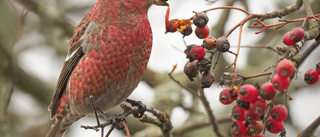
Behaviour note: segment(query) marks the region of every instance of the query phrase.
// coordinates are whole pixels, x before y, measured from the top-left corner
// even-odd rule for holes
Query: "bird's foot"
[[[142,101],[137,101],[129,99],[127,99],[126,102],[130,103],[132,107],[137,106],[138,108],[138,112],[132,114],[135,116],[133,117],[140,118],[144,115],[144,113],[146,110],[146,105],[141,102]]]

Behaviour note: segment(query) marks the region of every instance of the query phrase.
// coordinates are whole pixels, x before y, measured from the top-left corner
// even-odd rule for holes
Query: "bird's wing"
[[[88,14],[87,14],[80,23],[75,30],[72,38],[71,38],[68,50],[68,54],[65,61],[57,83],[57,85],[53,95],[52,101],[49,107],[49,111],[51,111],[51,118],[54,118],[57,113],[58,109],[60,105],[60,100],[63,93],[64,92],[70,76],[76,66],[81,58],[92,49],[94,45],[91,44],[87,42],[88,39],[92,33],[96,33],[99,31],[96,24],[92,22],[91,23],[89,19],[90,15]]]

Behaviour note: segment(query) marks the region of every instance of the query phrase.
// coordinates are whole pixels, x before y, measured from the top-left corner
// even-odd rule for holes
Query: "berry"
[[[305,74],[304,77],[305,84],[306,83],[310,85],[314,84],[319,80],[319,76],[317,72],[315,71],[317,70],[312,69],[308,70]]]
[[[292,41],[294,42],[298,42],[302,40],[304,36],[304,29],[300,27],[297,27],[293,29],[290,34],[292,35],[290,36]]]
[[[262,131],[264,127],[263,123],[261,122],[263,121],[257,121],[250,123],[247,128],[247,135],[249,135],[251,137],[251,136],[255,136],[259,135]]]
[[[177,31],[177,27],[176,22],[179,20],[177,19],[173,19],[169,21],[169,16],[170,10],[169,6],[168,6],[165,17],[165,22],[166,32],[164,33],[171,32],[176,32]]]
[[[193,22],[196,26],[201,28],[206,26],[209,20],[208,16],[207,18],[206,12],[198,12],[200,13],[195,13],[197,14],[193,16]]]
[[[206,50],[200,46],[196,45],[198,46],[195,46],[191,49],[190,54],[192,58],[196,60],[200,60],[203,59],[206,53]]]
[[[260,118],[261,114],[258,114],[254,112],[250,109],[245,109],[244,115],[245,119],[245,121],[251,123],[258,120]]]
[[[197,45],[193,44],[190,44],[190,45],[185,46],[187,47],[184,51],[185,55],[186,53],[186,58],[190,60],[191,63],[194,59],[191,57],[190,52],[193,47]]]
[[[187,62],[184,67],[184,72],[192,82],[193,80],[193,78],[197,76],[199,72],[196,66],[197,61],[192,61],[194,62],[187,61]]]
[[[247,128],[245,126],[245,122],[243,121],[234,121],[231,126],[230,131],[231,129],[231,133],[233,137],[241,137],[245,136],[246,132],[247,132]]]
[[[184,36],[182,37],[188,36],[192,33],[192,29],[191,25],[187,24],[189,25],[186,25],[184,29],[179,29],[179,32]]]
[[[274,134],[279,133],[284,127],[283,121],[280,122],[276,121],[271,117],[269,117],[266,122],[266,127],[268,131]]]
[[[259,92],[260,97],[266,100],[270,100],[273,99],[276,94],[276,90],[274,88],[273,84],[270,82],[267,82],[263,83],[260,87],[260,94]]]
[[[236,103],[237,101],[237,105],[241,108],[244,109],[249,108],[249,104],[251,104],[242,100],[238,97]]]
[[[212,70],[211,69],[212,63],[211,59],[207,58],[202,58],[204,59],[199,60],[196,65],[198,70],[202,73],[203,72]]]
[[[257,98],[259,94],[259,92],[256,87],[250,84],[246,84],[242,86],[241,86],[239,90],[238,97],[239,95],[240,99],[246,102],[252,102],[256,100],[257,100]]]
[[[320,74],[320,61],[317,65],[316,63],[316,68],[315,69],[319,76]]]
[[[210,31],[208,26],[206,24],[206,26],[199,28],[201,27],[197,27],[195,30],[195,32],[196,36],[200,39],[203,39],[207,37],[208,37],[209,33],[209,31]]]
[[[246,110],[241,108],[237,105],[235,105],[232,110],[231,115],[233,118],[239,121],[244,121],[245,120],[244,115],[244,111]]]
[[[294,65],[292,61],[287,59],[284,59],[282,60],[278,63],[276,67],[276,71],[278,75],[278,76],[283,77],[291,77],[294,72]]]
[[[236,98],[237,97],[233,97],[233,92],[235,91],[231,88],[226,89],[222,90],[219,96],[219,100],[222,104],[227,105],[232,103]]]
[[[208,88],[212,85],[215,80],[215,76],[213,72],[211,71],[205,71],[202,76],[201,79],[201,88]]]
[[[227,52],[229,50],[230,46],[230,44],[226,37],[219,37],[216,41],[216,49],[221,52]]]
[[[282,91],[288,88],[290,84],[290,79],[289,77],[285,78],[281,77],[278,76],[280,75],[276,74],[272,77],[271,81],[273,84],[274,88],[280,91]]]
[[[290,32],[288,32],[284,34],[283,39],[283,43],[287,45],[287,46],[291,46],[296,44],[296,42],[293,42],[291,39],[291,37]]]
[[[206,37],[203,41],[203,47],[207,49],[208,50],[214,49],[216,45],[216,38],[212,36],[210,36]]]
[[[254,113],[261,114],[264,112],[267,106],[266,101],[263,99],[259,97],[258,98],[256,101],[250,103],[249,106],[249,107]]]
[[[273,120],[280,122],[285,120],[288,114],[288,113],[287,109],[285,105],[277,105],[273,107],[270,112],[270,116],[274,119]]]

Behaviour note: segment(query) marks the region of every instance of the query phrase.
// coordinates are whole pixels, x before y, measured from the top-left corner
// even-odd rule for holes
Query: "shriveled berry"
[[[291,77],[294,72],[294,65],[292,61],[287,59],[284,59],[282,60],[278,63],[276,67],[276,71],[278,75],[278,76],[283,77]]]
[[[212,36],[210,36],[206,37],[203,41],[203,47],[207,49],[208,50],[214,49],[216,45],[216,38]]]
[[[171,32],[176,32],[177,31],[177,27],[176,22],[179,20],[177,19],[173,19],[169,21],[169,16],[170,10],[169,6],[168,6],[165,17],[165,22],[166,32],[164,33]]]
[[[245,121],[251,123],[258,120],[260,118],[261,114],[258,114],[254,112],[250,109],[246,109],[244,113]]]
[[[242,100],[238,97],[237,100],[237,104],[240,108],[244,109],[249,108],[249,104],[251,103],[247,102],[246,102]]]
[[[288,88],[290,84],[290,79],[289,77],[285,78],[281,77],[278,76],[280,75],[276,74],[272,77],[271,81],[273,84],[274,88],[280,91],[282,91]]]
[[[270,114],[270,116],[276,121],[284,121],[286,118],[288,114],[288,111],[285,105],[276,105],[271,109]]]
[[[271,117],[269,117],[266,121],[266,127],[269,132],[275,134],[281,132],[284,127],[283,121],[279,122],[280,121],[276,121]]]
[[[263,121],[256,121],[251,123],[250,123],[247,128],[247,135],[251,137],[251,136],[255,136],[259,135],[262,131],[264,127],[263,123],[261,122]]]
[[[197,27],[195,30],[195,32],[196,36],[200,39],[203,39],[209,36],[209,32],[210,32],[209,28],[206,24],[206,26],[199,28],[201,27]]]
[[[259,92],[256,87],[250,84],[246,84],[242,86],[241,86],[239,90],[239,94],[238,95],[240,98],[241,99],[246,102],[252,102],[256,100],[257,100],[257,98],[259,94]]]
[[[273,84],[270,82],[267,82],[263,83],[260,87],[260,91],[259,93],[260,97],[266,100],[270,100],[273,99],[276,94],[276,90],[274,88]]]
[[[202,76],[201,79],[201,88],[208,88],[212,85],[215,80],[215,76],[213,72],[211,71],[205,71]]]
[[[207,58],[202,58],[204,59],[199,60],[196,65],[197,65],[197,69],[201,72],[200,73],[207,71],[210,71],[211,69],[212,63],[211,59]]]
[[[293,42],[291,39],[291,34],[290,33],[292,32],[288,32],[284,34],[283,39],[283,43],[287,45],[287,46],[291,46],[296,44],[296,42]]]
[[[256,101],[252,102],[250,102],[249,108],[255,113],[260,114],[264,113],[265,109],[266,109],[267,105],[265,100],[259,97],[258,98]]]
[[[319,76],[320,74],[320,62],[316,64],[316,68],[315,69]]]
[[[196,60],[200,60],[203,59],[206,53],[206,51],[203,47],[196,45],[198,46],[195,46],[191,49],[190,54],[192,58]]]
[[[227,52],[229,50],[230,46],[230,44],[226,37],[219,37],[216,41],[216,49],[221,52]]]
[[[193,78],[197,76],[199,72],[196,66],[197,60],[192,62],[188,61],[187,62],[184,67],[184,72],[192,82],[193,80]]]
[[[187,47],[184,51],[185,55],[186,53],[186,58],[190,60],[192,62],[194,59],[191,57],[190,52],[193,47],[197,45],[194,44],[191,44],[186,46]]]
[[[291,33],[291,40],[294,42],[298,42],[302,40],[304,36],[304,29],[300,27],[294,27],[296,28],[292,29],[290,35]]]
[[[182,37],[188,36],[192,33],[192,29],[191,25],[187,24],[189,25],[186,25],[184,29],[180,29],[180,31],[179,32],[184,36]]]
[[[233,97],[233,92],[235,91],[231,88],[226,89],[222,90],[219,96],[219,100],[222,104],[227,105],[232,103],[236,98],[237,97]]]
[[[206,12],[200,12],[196,13],[193,17],[193,22],[196,26],[201,28],[206,26],[209,20],[209,19],[206,14]]]
[[[319,76],[317,72],[313,69],[308,70],[305,74],[304,77],[305,84],[306,83],[310,85],[314,84],[319,80]]]
[[[244,137],[247,131],[247,128],[245,126],[245,122],[243,121],[234,121],[231,126],[230,131],[231,129],[231,133],[233,137]]]
[[[241,108],[237,105],[235,105],[232,110],[231,114],[233,118],[239,121],[244,121],[245,120],[244,115],[244,111],[246,110]]]

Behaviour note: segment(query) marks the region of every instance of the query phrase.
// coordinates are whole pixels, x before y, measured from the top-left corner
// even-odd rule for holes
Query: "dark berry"
[[[291,77],[294,72],[294,65],[292,61],[287,59],[284,59],[282,60],[278,63],[276,67],[276,71],[278,75],[278,76],[283,77]]]
[[[195,32],[196,36],[200,39],[203,39],[209,36],[209,32],[210,32],[209,28],[206,24],[206,26],[199,28],[201,27],[197,27],[195,30]]]
[[[212,63],[211,59],[207,58],[202,58],[204,59],[199,60],[196,65],[197,65],[198,70],[202,73],[203,72],[212,70],[211,69]]]
[[[215,80],[215,76],[213,72],[211,71],[205,71],[202,76],[201,79],[201,88],[208,88],[212,85]]]
[[[250,102],[249,108],[255,113],[260,114],[264,113],[265,109],[266,109],[267,105],[265,100],[259,97],[258,98],[256,101],[252,102]]]
[[[200,13],[195,13],[197,14],[193,16],[193,22],[196,26],[201,28],[206,26],[209,20],[209,19],[206,14],[205,12],[198,12]]]
[[[284,34],[283,39],[283,43],[287,45],[287,46],[291,46],[296,44],[296,42],[294,42],[291,40],[291,36],[290,33],[292,32],[288,32]]]
[[[221,52],[227,52],[229,50],[230,46],[230,44],[226,37],[219,37],[216,41],[216,49]]]
[[[271,110],[270,112],[270,116],[276,121],[284,121],[286,118],[288,114],[288,113],[287,109],[285,105],[275,105]]]
[[[269,117],[266,122],[266,127],[268,131],[274,134],[281,132],[284,126],[283,121],[280,122],[276,121],[271,117]]]
[[[231,126],[230,131],[231,129],[231,133],[233,137],[244,137],[247,131],[247,128],[245,126],[245,122],[243,121],[234,121]]]
[[[273,98],[276,94],[276,90],[274,88],[273,84],[270,82],[267,82],[263,83],[260,87],[260,91],[259,93],[260,97],[266,100],[270,100],[273,99]]]
[[[237,101],[237,105],[241,108],[244,109],[249,108],[249,104],[251,103],[247,102],[246,102],[242,100],[238,97],[236,103]]]
[[[251,123],[250,123],[247,128],[247,135],[251,137],[251,136],[255,136],[259,135],[262,131],[264,127],[263,123],[261,122],[263,121],[256,121]]]
[[[216,45],[216,38],[212,36],[210,36],[206,37],[203,41],[203,47],[207,49],[208,50],[214,49]]]
[[[246,110],[241,108],[237,105],[235,105],[232,110],[232,113],[231,114],[233,118],[239,121],[244,121],[245,120],[244,115],[244,111]]]
[[[312,69],[308,70],[305,74],[304,77],[305,84],[306,83],[310,85],[314,84],[319,80],[319,76],[317,72],[315,71],[317,70]]]
[[[257,100],[257,98],[259,94],[259,92],[256,87],[250,84],[246,84],[242,86],[241,86],[239,90],[239,94],[238,95],[240,98],[241,99],[246,102],[252,102],[256,100]]]
[[[276,74],[272,77],[271,81],[273,84],[274,88],[280,91],[282,91],[288,88],[290,84],[290,79],[288,76],[287,78],[279,77],[278,74]]]
[[[192,82],[193,80],[193,78],[197,76],[199,72],[196,66],[197,61],[192,61],[194,62],[187,61],[187,62],[184,67],[184,72]]]
[[[186,46],[187,47],[184,51],[185,55],[186,53],[186,58],[190,60],[192,62],[194,59],[191,57],[190,52],[193,47],[197,45],[194,44],[191,44]]]
[[[192,29],[191,25],[187,24],[189,25],[186,25],[184,29],[180,29],[180,31],[179,32],[184,36],[182,37],[188,36],[192,33]]]
[[[290,34],[292,35],[290,36],[292,41],[294,42],[298,42],[302,40],[304,36],[304,29],[300,27],[297,27],[293,29]]]
[[[203,59],[206,53],[206,51],[203,47],[196,45],[198,46],[195,46],[191,49],[190,54],[192,58],[196,60],[200,60]]]

